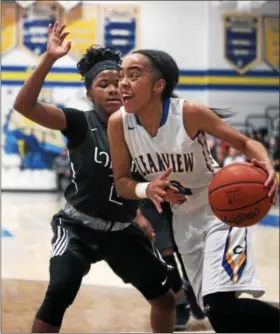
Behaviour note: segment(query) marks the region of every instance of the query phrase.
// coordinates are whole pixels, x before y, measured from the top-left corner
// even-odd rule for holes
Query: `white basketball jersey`
[[[184,99],[176,98],[170,98],[164,103],[163,112],[159,129],[156,137],[151,137],[148,133],[142,126],[136,114],[130,114],[125,112],[124,108],[121,109],[123,117],[123,123],[125,139],[132,157],[140,173],[147,181],[152,181],[164,172],[167,168],[172,167],[173,171],[169,179],[179,182],[185,188],[190,188],[194,194],[198,193],[200,189],[208,186],[213,175],[214,166],[219,166],[213,159],[207,146],[206,135],[200,131],[197,137],[193,140],[188,136],[185,130],[183,120],[183,109]],[[189,196],[196,200],[198,196]],[[207,203],[207,198],[204,198],[203,202]]]
[[[173,228],[175,240],[184,262],[185,267],[199,305],[203,308],[203,296],[218,292],[235,291],[238,295],[243,292],[249,293],[257,297],[261,296],[264,292],[257,279],[253,257],[245,254],[251,254],[251,243],[247,229],[231,228],[220,221],[213,213],[208,202],[208,186],[213,175],[214,167],[218,166],[211,156],[206,141],[205,133],[199,133],[195,139],[191,140],[186,133],[183,122],[183,99],[172,98],[165,102],[160,127],[156,136],[152,138],[141,125],[136,115],[127,113],[122,109],[124,132],[127,145],[139,171],[147,181],[152,181],[164,172],[167,168],[172,167],[173,172],[168,179],[178,181],[184,188],[190,188],[192,193],[184,204],[177,206],[172,206],[173,216]],[[234,250],[236,244],[243,250],[237,254]]]

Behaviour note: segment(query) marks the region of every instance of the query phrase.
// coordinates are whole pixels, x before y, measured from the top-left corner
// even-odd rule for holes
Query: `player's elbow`
[[[22,100],[17,98],[13,106],[14,110],[15,110],[21,114],[26,115],[28,112],[28,105],[25,104]]]
[[[13,106],[13,109],[20,113],[21,113],[21,111],[23,108],[23,106],[21,102],[16,99],[16,100]]]
[[[30,104],[25,98],[20,95],[18,95],[15,101],[13,106],[14,110],[15,110],[21,114],[25,116],[29,114],[35,106],[31,105]]]

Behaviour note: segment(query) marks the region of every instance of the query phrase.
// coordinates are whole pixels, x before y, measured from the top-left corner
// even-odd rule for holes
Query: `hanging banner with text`
[[[124,55],[139,47],[139,7],[136,5],[117,5],[119,6],[113,5],[107,5],[101,6],[102,14],[101,14],[104,25],[104,38],[103,45],[109,47],[115,47],[119,49]]]
[[[21,8],[20,11],[19,30],[19,34],[20,46],[26,50],[28,50],[33,56],[38,57],[42,55],[45,52],[47,43],[48,35],[48,31],[47,29],[49,24],[54,24],[54,22],[60,18],[61,13],[61,9],[57,2],[53,1],[36,1],[32,6],[25,9]]]
[[[227,62],[240,74],[244,74],[261,62],[262,58],[262,48],[261,44],[262,42],[261,17],[249,14],[228,14],[224,16],[224,56]]]

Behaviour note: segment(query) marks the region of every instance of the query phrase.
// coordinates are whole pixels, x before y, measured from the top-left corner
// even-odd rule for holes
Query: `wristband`
[[[135,193],[138,198],[147,198],[146,191],[149,184],[149,182],[144,182],[146,183],[141,182],[139,184],[138,182],[135,188]]]

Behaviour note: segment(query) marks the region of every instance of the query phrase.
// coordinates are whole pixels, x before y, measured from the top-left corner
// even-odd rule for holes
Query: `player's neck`
[[[95,106],[95,111],[103,122],[106,124],[108,123],[109,116],[100,106],[96,105]]]
[[[137,115],[143,127],[152,137],[156,137],[160,124],[160,122],[163,110],[163,105],[161,101],[156,100],[152,102],[151,102],[138,112]]]

